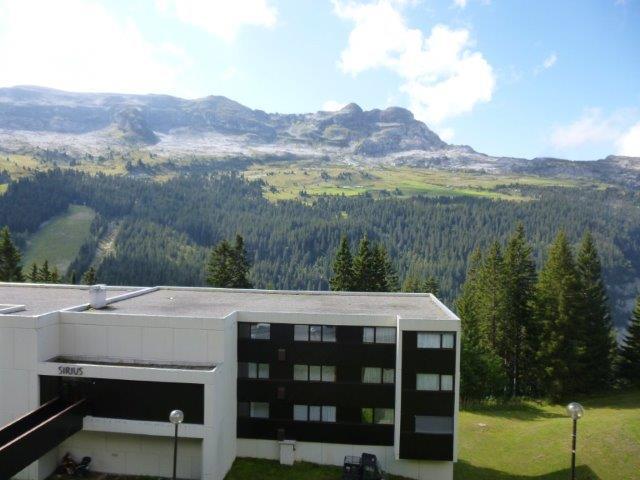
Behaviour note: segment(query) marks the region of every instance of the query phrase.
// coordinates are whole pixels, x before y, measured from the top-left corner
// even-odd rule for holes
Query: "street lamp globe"
[[[580,404],[576,402],[572,402],[567,405],[566,409],[568,414],[574,421],[579,419],[583,417],[584,413],[584,409],[581,404]]]
[[[184,413],[180,410],[172,410],[170,414],[169,419],[171,423],[175,425],[180,424],[183,422],[184,418]]]

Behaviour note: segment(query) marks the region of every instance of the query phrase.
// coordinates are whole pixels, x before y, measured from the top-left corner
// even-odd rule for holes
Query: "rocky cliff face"
[[[59,149],[70,153],[99,152],[116,149],[145,149],[161,155],[223,157],[229,156],[299,158],[340,161],[363,164],[409,165],[439,169],[510,173],[527,173],[545,176],[585,177],[597,180],[615,181],[640,187],[640,158],[611,156],[594,162],[576,162],[551,158],[527,159],[490,156],[476,152],[470,146],[448,145],[408,110],[398,107],[365,111],[353,102],[337,112],[322,111],[304,114],[280,114],[251,109],[223,96],[212,96],[191,100],[164,95],[131,95],[104,93],[73,93],[37,87],[0,88],[0,151],[27,151],[33,147]]]
[[[194,100],[158,95],[135,95],[72,93],[34,87],[0,88],[0,129],[7,131],[25,131],[67,134],[83,134],[99,131],[113,125],[123,132],[123,138],[135,146],[144,143],[151,145],[163,140],[155,135],[204,136],[211,134],[229,136],[235,142],[245,141],[249,144],[302,144],[340,148],[355,155],[376,156],[411,150],[433,150],[447,148],[446,144],[423,123],[416,120],[408,110],[396,107],[380,110],[363,111],[357,104],[350,104],[336,112],[321,112],[299,115],[268,114],[259,110],[253,110],[223,96],[211,96]]]

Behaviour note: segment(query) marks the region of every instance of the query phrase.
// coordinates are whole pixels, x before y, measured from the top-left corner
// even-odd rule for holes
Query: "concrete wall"
[[[173,438],[126,434],[81,431],[68,439],[59,446],[56,457],[58,462],[68,452],[72,454],[75,459],[79,460],[84,456],[92,457],[91,470],[118,474],[160,476],[171,479],[173,464]],[[201,467],[202,463],[202,441],[198,439],[190,439],[180,438],[178,446],[178,465],[177,474],[179,478],[188,479],[202,479]]]
[[[453,462],[433,462],[396,460],[393,447],[319,443],[311,442],[295,442],[295,461],[302,461],[320,464],[342,466],[345,455],[355,455],[360,456],[363,452],[375,454],[383,469],[389,473],[419,480],[451,480],[453,476]],[[279,442],[270,440],[237,439],[237,457],[261,458],[275,460],[279,459]]]

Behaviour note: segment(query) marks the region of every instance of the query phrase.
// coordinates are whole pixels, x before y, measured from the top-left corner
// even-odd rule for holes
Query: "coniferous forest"
[[[426,197],[373,199],[369,197],[320,196],[304,203],[297,200],[270,202],[264,198],[262,181],[248,181],[235,173],[177,177],[162,183],[149,180],[52,170],[13,182],[0,200],[0,225],[8,225],[19,248],[27,236],[52,217],[65,211],[70,204],[86,205],[97,211],[90,237],[67,272],[57,272],[62,280],[80,280],[93,267],[90,278],[108,284],[150,285],[207,285],[207,262],[214,246],[241,233],[251,268],[248,281],[256,288],[300,289],[331,289],[332,263],[343,236],[355,257],[364,236],[370,244],[371,254],[384,256],[398,279],[391,281],[409,291],[439,290],[439,296],[452,307],[461,292],[473,251],[495,249],[494,241],[503,245],[521,222],[531,249],[531,260],[539,270],[550,253],[549,247],[560,230],[565,232],[568,244],[576,248],[588,230],[601,258],[603,275],[616,326],[624,326],[632,309],[640,275],[640,193],[628,190],[609,188],[520,187],[531,200],[518,202],[466,197]],[[95,258],[98,241],[112,234],[114,247],[96,265]],[[31,265],[24,265],[24,274],[28,277]]]

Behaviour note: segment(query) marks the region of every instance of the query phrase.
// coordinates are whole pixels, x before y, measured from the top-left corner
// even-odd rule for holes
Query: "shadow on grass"
[[[554,418],[566,418],[566,415],[548,411],[532,402],[518,401],[513,401],[506,403],[478,404],[471,404],[464,407],[464,411],[489,416],[521,420],[553,419]]]
[[[463,461],[458,461],[455,466],[454,480],[566,480],[570,478],[570,469],[568,468],[541,475],[527,476],[529,475],[517,475],[499,471],[494,469],[475,466]],[[586,465],[576,466],[576,480],[599,480],[600,478]]]

